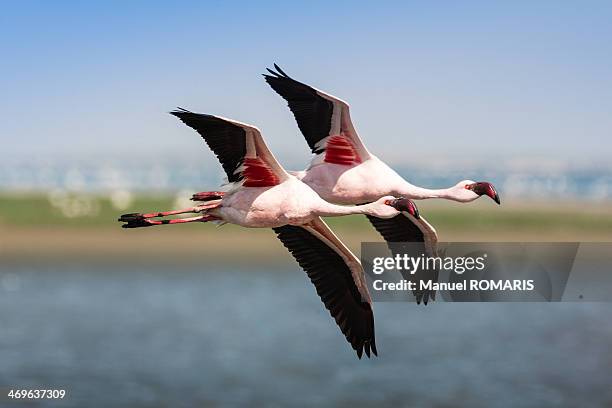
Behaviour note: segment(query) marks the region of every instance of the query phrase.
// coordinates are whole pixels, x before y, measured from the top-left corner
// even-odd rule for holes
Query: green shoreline
[[[44,194],[0,195],[0,259],[4,262],[42,261],[71,262],[76,260],[158,262],[166,260],[188,262],[206,261],[237,264],[253,262],[274,264],[291,260],[270,230],[244,229],[230,224],[219,228],[209,224],[165,226],[134,230],[121,229],[116,217],[124,212],[153,211],[177,208],[174,196],[136,196],[130,206],[121,210],[114,208],[108,198],[99,196],[75,196],[74,202],[82,201],[94,209],[90,213],[70,218],[63,215],[62,210]],[[486,199],[465,205],[450,202],[430,201],[418,202],[421,214],[437,229],[440,241],[518,241],[525,242],[566,241],[570,242],[591,241],[612,242],[612,203],[538,202],[505,202],[500,207]],[[379,241],[380,237],[364,217],[352,216],[325,220],[349,247],[358,253],[361,242]]]

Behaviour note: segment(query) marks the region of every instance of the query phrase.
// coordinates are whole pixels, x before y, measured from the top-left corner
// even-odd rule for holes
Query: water
[[[0,388],[5,395],[9,388],[65,388],[69,394],[63,401],[47,403],[51,406],[173,406],[312,406],[316,404],[348,406],[464,406],[481,407],[610,406],[612,402],[612,345],[611,304],[475,304],[441,303],[425,306],[399,303],[377,303],[375,307],[379,358],[358,360],[321,304],[304,274],[293,266],[285,270],[183,269],[78,266],[62,267],[50,265],[42,267],[0,266]],[[2,395],[0,405],[11,406]],[[28,406],[22,401],[13,406]]]

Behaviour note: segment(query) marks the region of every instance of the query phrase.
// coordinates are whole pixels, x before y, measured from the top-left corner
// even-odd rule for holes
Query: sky
[[[308,150],[284,101],[267,86],[260,74],[276,62],[291,76],[348,101],[356,127],[370,151],[391,162],[435,158],[474,160],[535,157],[567,161],[608,160],[612,149],[612,2],[515,1],[511,2],[265,2],[44,2],[2,2],[0,10],[0,140],[4,157],[101,157],[119,155],[136,158],[202,154],[203,160],[211,157],[199,137],[166,112],[178,106],[195,111],[221,115],[259,126],[272,151],[280,158],[308,157]]]

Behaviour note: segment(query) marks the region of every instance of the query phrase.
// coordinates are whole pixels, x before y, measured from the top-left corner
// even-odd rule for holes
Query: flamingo
[[[446,189],[429,189],[416,186],[408,182],[381,160],[368,151],[358,134],[350,118],[349,105],[340,99],[289,77],[278,65],[274,64],[275,71],[268,68],[269,75],[264,73],[265,81],[287,102],[300,130],[314,155],[308,167],[302,171],[292,172],[295,176],[312,188],[326,201],[339,204],[359,204],[374,201],[388,195],[401,196],[412,199],[440,198],[464,203],[473,201],[485,194],[500,205],[500,197],[491,183],[463,180]],[[438,237],[436,231],[423,216],[418,219],[405,212],[390,219],[384,219],[367,216],[369,220],[387,242],[422,242],[424,252],[431,256],[436,256]],[[414,293],[417,303],[435,300],[435,292],[421,291],[417,289]],[[421,273],[415,277],[419,279],[428,278]],[[437,281],[437,271],[430,277]]]
[[[248,228],[272,228],[280,240],[293,256],[312,281],[319,296],[359,358],[365,353],[370,358],[370,352],[377,356],[371,299],[367,287],[363,268],[355,256],[328,227],[320,216],[340,216],[352,214],[365,214],[372,217],[391,218],[405,211],[413,217],[419,218],[417,207],[409,199],[387,196],[368,204],[350,207],[328,203],[307,185],[284,170],[268,149],[259,130],[254,126],[218,116],[194,113],[180,108],[171,113],[202,136],[208,145],[218,158],[228,178],[229,191],[215,191],[195,193],[192,199],[202,204],[181,210],[147,213],[125,214],[119,218],[125,228],[149,227],[159,225],[213,221],[236,224]],[[187,213],[198,214],[188,218],[170,219],[161,217]]]

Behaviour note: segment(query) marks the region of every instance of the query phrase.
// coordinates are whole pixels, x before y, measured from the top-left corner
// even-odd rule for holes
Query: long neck
[[[398,187],[397,195],[405,196],[412,199],[418,199],[418,200],[434,198],[439,198],[452,200],[459,201],[459,197],[456,196],[452,187],[443,189],[429,189],[413,185],[407,182],[403,182],[401,186]]]
[[[328,217],[332,217],[350,215],[356,214],[375,215],[373,204],[368,204],[353,206],[346,206],[338,205],[327,202],[322,202],[319,206],[316,211],[318,216]]]

